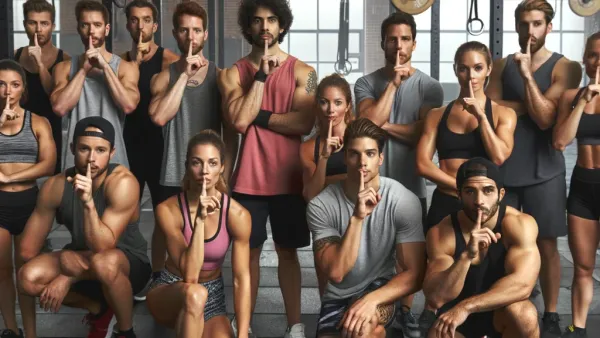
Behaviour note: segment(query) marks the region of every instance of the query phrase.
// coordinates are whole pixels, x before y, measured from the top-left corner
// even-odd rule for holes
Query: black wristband
[[[268,123],[272,114],[274,114],[270,111],[264,110],[261,109],[253,122],[254,125],[267,129],[268,129]]]
[[[267,78],[267,73],[266,75],[262,69],[261,69],[257,71],[254,77],[254,78],[255,81],[264,82],[262,83],[266,82]]]

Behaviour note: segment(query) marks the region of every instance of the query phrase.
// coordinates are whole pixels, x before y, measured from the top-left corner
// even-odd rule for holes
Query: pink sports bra
[[[202,271],[211,271],[220,268],[226,255],[231,239],[227,226],[229,206],[229,197],[223,193],[221,199],[221,211],[219,219],[218,228],[216,234],[211,238],[205,239],[204,250],[204,263],[202,267]],[[178,199],[180,208],[184,221],[183,233],[187,246],[190,243],[193,231],[191,224],[192,224],[190,213],[189,205],[185,191],[179,194]]]

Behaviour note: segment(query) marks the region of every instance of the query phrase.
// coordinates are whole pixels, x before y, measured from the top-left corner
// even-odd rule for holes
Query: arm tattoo
[[[333,243],[339,243],[341,242],[340,237],[335,236],[331,236],[329,237],[323,238],[318,240],[313,243],[313,251],[316,253],[326,246],[327,245]]]
[[[377,314],[378,320],[380,325],[385,325],[390,322],[394,314],[394,305],[392,304],[386,304],[384,305],[379,305],[377,308]]]
[[[318,80],[317,75],[315,70],[312,70],[309,74],[305,89],[307,93],[307,94],[311,95],[315,93],[316,92],[317,84]]]

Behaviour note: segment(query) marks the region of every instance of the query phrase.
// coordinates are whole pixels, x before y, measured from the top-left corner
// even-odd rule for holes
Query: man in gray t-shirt
[[[443,103],[443,93],[442,88],[438,81],[417,69],[411,66],[411,57],[416,45],[416,25],[412,16],[405,13],[396,12],[390,15],[382,24],[382,48],[385,54],[386,63],[384,67],[359,79],[356,83],[354,89],[359,116],[368,118],[387,132],[389,137],[384,155],[386,160],[381,170],[382,176],[393,178],[402,184],[418,196],[422,201],[424,209],[426,211],[426,194],[425,181],[416,173],[416,159],[415,148],[422,132],[422,121],[425,115],[431,108],[440,107]]]
[[[323,296],[323,302],[317,331],[319,336],[339,333],[341,329],[361,331],[363,336],[379,335],[392,320],[395,301],[420,289],[425,269],[424,239],[419,198],[397,181],[379,176],[379,168],[383,162],[383,151],[387,133],[368,119],[362,118],[348,124],[344,138],[345,159],[347,166],[347,179],[326,188],[310,202],[307,208],[307,220],[312,233],[316,264],[329,280]],[[402,268],[402,272],[397,274],[395,268],[396,263]],[[352,324],[357,319],[360,323]]]

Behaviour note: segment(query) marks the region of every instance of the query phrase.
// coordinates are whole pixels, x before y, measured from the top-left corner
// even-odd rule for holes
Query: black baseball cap
[[[498,166],[489,160],[481,157],[476,157],[470,159],[462,164],[457,171],[456,180],[456,184],[459,191],[467,179],[473,177],[478,177],[483,176],[492,179],[496,183],[497,189],[503,188],[503,176]]]
[[[111,148],[114,147],[115,131],[113,125],[107,120],[99,116],[94,116],[90,117],[87,117],[80,120],[76,124],[73,136],[73,142],[76,143],[77,138],[83,136],[87,136],[98,137],[102,138],[106,140],[111,144]],[[101,132],[95,131],[85,131],[89,127],[93,127],[97,128],[101,130]]]

